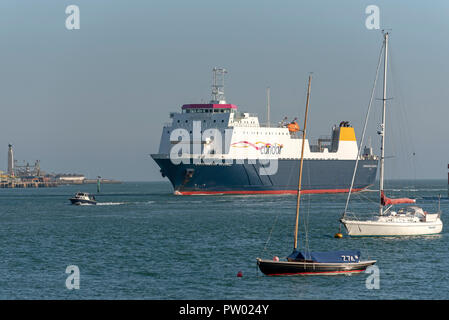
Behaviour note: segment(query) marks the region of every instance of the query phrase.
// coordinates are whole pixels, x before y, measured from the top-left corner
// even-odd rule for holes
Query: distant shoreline
[[[387,179],[384,181],[444,181],[446,182],[448,180],[441,178],[419,178],[415,179],[411,178],[402,178],[398,179]],[[133,183],[140,182],[165,182],[169,183],[169,181],[167,180],[119,180],[124,183],[127,182],[135,182]],[[380,182],[378,181],[380,180],[376,180],[376,183]]]

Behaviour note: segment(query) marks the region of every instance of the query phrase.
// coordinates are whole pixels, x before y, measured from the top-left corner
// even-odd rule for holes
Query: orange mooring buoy
[[[339,232],[335,234],[334,237],[335,238],[343,238],[343,234]]]

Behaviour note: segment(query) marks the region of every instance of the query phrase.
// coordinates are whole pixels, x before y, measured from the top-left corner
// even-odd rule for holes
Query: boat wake
[[[101,202],[103,203],[98,203],[95,205],[100,206],[104,206],[119,205],[126,204],[123,202]]]

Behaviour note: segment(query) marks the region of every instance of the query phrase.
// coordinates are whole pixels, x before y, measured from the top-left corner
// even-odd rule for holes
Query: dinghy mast
[[[301,191],[301,186],[303,166],[304,152],[304,148],[306,136],[307,119],[310,96],[311,82],[311,75],[309,75],[308,84],[307,96],[305,114],[303,130],[302,141],[301,155],[300,162],[300,168],[298,186],[297,198],[296,213],[295,234],[294,237],[294,252],[297,248],[298,244],[298,236],[299,214],[300,203]]]

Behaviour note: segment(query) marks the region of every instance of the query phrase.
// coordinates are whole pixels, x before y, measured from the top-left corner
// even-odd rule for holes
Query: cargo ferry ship
[[[297,192],[297,184],[299,173],[299,160],[301,153],[302,135],[298,121],[287,122],[285,117],[279,124],[273,125],[260,123],[257,115],[239,111],[236,105],[227,103],[224,96],[224,76],[227,71],[223,68],[213,68],[212,100],[205,104],[186,104],[181,107],[181,112],[170,113],[171,122],[163,126],[158,154],[150,154],[160,168],[161,175],[169,179],[176,195],[237,194],[293,194]],[[340,193],[349,191],[358,152],[358,148],[354,129],[346,120],[332,127],[330,136],[320,137],[315,144],[305,140],[302,193]],[[376,177],[378,157],[372,154],[372,148],[366,147],[360,156],[353,191],[360,191],[372,185]]]

